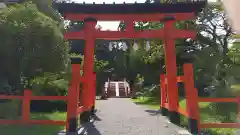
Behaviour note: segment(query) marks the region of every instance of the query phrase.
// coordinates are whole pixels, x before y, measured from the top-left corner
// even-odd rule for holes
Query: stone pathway
[[[159,111],[152,110],[147,108],[143,106],[137,105],[133,103],[129,99],[123,98],[111,98],[107,100],[97,100],[96,103],[97,110],[95,121],[91,124],[86,124],[87,131],[87,135],[178,135],[177,131],[178,132],[184,131],[179,127],[168,122],[167,118],[160,115]],[[186,132],[180,135],[190,135]]]

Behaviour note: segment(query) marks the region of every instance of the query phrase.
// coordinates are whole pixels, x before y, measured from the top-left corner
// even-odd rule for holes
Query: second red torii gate
[[[167,16],[156,16],[149,21],[159,19],[163,21],[165,26],[163,29],[157,30],[138,31],[134,31],[134,19],[144,21],[140,18],[136,18],[136,16],[129,16],[128,20],[124,20],[127,24],[126,31],[122,32],[118,31],[97,31],[95,28],[97,22],[94,18],[98,18],[93,16],[92,18],[87,18],[83,20],[85,24],[84,31],[74,32],[66,32],[64,36],[67,39],[85,39],[86,43],[85,45],[84,62],[84,75],[89,76],[93,73],[94,53],[95,39],[108,39],[113,40],[127,38],[160,38],[164,39],[164,43],[166,59],[166,69],[168,81],[169,109],[173,113],[170,117],[170,121],[176,121],[176,117],[175,111],[178,107],[178,94],[177,83],[176,76],[177,78],[175,47],[175,38],[195,38],[197,32],[185,30],[176,29],[174,25],[177,20],[173,17],[175,17],[179,19],[190,20],[194,18],[194,13],[183,13],[181,14],[167,14]],[[75,19],[79,16],[79,20],[84,19],[80,15],[65,14],[65,18],[70,20]],[[88,90],[88,91],[84,90],[84,95],[88,95],[84,99],[89,97],[89,90],[88,86],[91,81],[88,81],[84,88]],[[98,17],[99,20],[103,20],[105,18],[103,15],[103,19]],[[87,101],[86,99],[82,101]]]
[[[161,16],[155,16],[156,18],[160,18],[164,23],[165,27],[163,29],[157,30],[138,31],[134,31],[134,19],[123,20],[127,23],[126,32],[114,31],[97,31],[95,28],[97,20],[90,18],[84,19],[85,26],[84,31],[76,32],[65,32],[65,39],[85,39],[86,43],[84,57],[85,57],[84,64],[84,74],[90,77],[93,71],[94,55],[94,48],[96,39],[108,39],[113,40],[127,38],[160,38],[164,39],[164,43],[166,59],[166,66],[168,82],[169,107],[170,113],[170,119],[172,122],[177,121],[180,121],[175,119],[179,119],[175,111],[178,107],[178,94],[177,83],[176,76],[177,78],[175,47],[175,38],[195,38],[196,34],[194,31],[182,30],[175,28],[174,24],[177,20],[169,13],[167,17]],[[194,13],[183,13],[185,14],[173,15],[177,18],[183,19],[187,19],[187,15],[189,19],[193,19]],[[83,89],[88,89],[84,91],[84,98],[89,98],[90,90],[89,86],[92,81],[88,81]],[[65,14],[65,18],[71,20],[72,15]],[[131,18],[136,18],[133,16],[128,16]],[[137,20],[141,20],[138,17]],[[88,101],[87,99],[82,101]],[[85,103],[88,104],[89,107],[89,103]],[[101,18],[98,19],[102,20]]]
[[[64,36],[66,39],[73,40],[85,40],[84,65],[84,77],[85,77],[83,93],[83,106],[85,106],[84,110],[87,112],[94,106],[95,94],[93,87],[91,87],[94,82],[92,75],[94,71],[94,54],[95,40],[98,39],[114,40],[127,39],[143,38],[147,39],[156,38],[160,38],[164,40],[164,44],[166,61],[166,71],[167,84],[168,105],[169,103],[168,112],[170,121],[174,123],[180,123],[180,117],[177,111],[179,104],[178,96],[177,79],[177,72],[175,46],[175,40],[178,38],[192,38],[194,39],[196,35],[196,31],[183,30],[177,29],[174,24],[178,21],[192,20],[195,19],[195,13],[200,12],[205,4],[205,0],[200,0],[196,2],[179,2],[174,4],[168,3],[163,4],[161,3],[145,4],[147,3],[137,4],[80,4],[70,3],[58,4],[57,7],[60,12],[63,13],[65,19],[76,21],[84,21],[84,30],[76,32],[66,32]],[[126,25],[126,31],[101,31],[94,29],[98,21],[123,21]],[[150,21],[162,21],[164,24],[164,28],[157,30],[150,30],[138,31],[134,30],[134,25],[135,21],[143,21],[141,22]]]

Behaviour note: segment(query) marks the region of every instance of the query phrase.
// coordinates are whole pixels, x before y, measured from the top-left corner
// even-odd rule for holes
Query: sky
[[[127,3],[134,3],[136,1],[139,3],[143,3],[147,0],[72,0],[79,3],[83,3],[83,2],[87,3],[91,3],[95,2],[96,4],[100,4],[104,2],[107,3],[114,3],[112,2],[119,3],[123,3],[125,1]],[[102,30],[117,30],[119,23],[119,21],[112,22],[111,20],[111,22],[107,21],[101,21],[96,24],[102,26]]]
[[[134,3],[136,1],[139,3],[143,3],[147,0],[73,0],[74,2],[79,3],[83,3],[83,2],[87,3],[91,3],[95,2],[96,4],[100,4],[104,2],[107,3],[114,3],[112,2],[119,3],[123,3],[125,1],[127,3]],[[119,23],[119,21],[112,22],[106,21],[101,21],[97,23],[98,25],[102,26],[102,30],[117,30]],[[214,2],[217,0],[207,0],[210,2]]]

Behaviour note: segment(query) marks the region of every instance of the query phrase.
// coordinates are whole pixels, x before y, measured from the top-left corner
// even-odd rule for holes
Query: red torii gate
[[[196,13],[201,11],[205,4],[205,0],[200,0],[193,2],[178,2],[174,4],[170,3],[156,3],[148,4],[150,3],[126,4],[86,4],[64,3],[56,5],[59,11],[63,14],[65,19],[76,21],[84,21],[84,30],[75,32],[66,32],[64,35],[65,38],[71,40],[85,40],[84,63],[84,86],[82,94],[82,101],[84,108],[84,117],[89,117],[90,111],[94,106],[95,96],[95,89],[92,87],[95,80],[93,76],[94,68],[94,56],[95,40],[98,39],[114,40],[127,39],[144,38],[148,39],[153,38],[160,38],[164,40],[165,55],[166,61],[167,94],[168,96],[168,113],[170,121],[177,124],[180,122],[180,117],[178,111],[179,106],[177,82],[177,72],[175,46],[175,40],[178,38],[190,38],[194,39],[196,36],[196,31],[182,30],[175,28],[175,24],[177,21],[194,20]],[[124,21],[126,24],[126,31],[104,31],[96,30],[95,28],[97,21]],[[150,30],[138,31],[134,30],[134,21],[162,21],[164,24],[164,28],[159,30]],[[71,128],[70,126],[69,132],[75,132],[75,127]],[[73,117],[71,121],[75,123],[77,117]]]
[[[168,84],[169,107],[170,115],[171,113],[170,120],[172,121],[176,121],[176,115],[174,110],[177,110],[178,106],[178,100],[177,75],[176,63],[175,46],[175,38],[195,38],[196,32],[185,30],[176,29],[174,25],[176,21],[183,20],[190,20],[195,19],[194,13],[180,13],[178,14],[172,14],[174,15],[168,14],[166,17],[161,14],[152,16],[148,21],[153,21],[160,20],[164,21],[165,26],[163,29],[151,31],[152,30],[140,31],[134,31],[134,20],[145,21],[139,17],[135,19],[136,15],[129,15],[127,19],[124,15],[117,15],[121,17],[118,18],[111,16],[108,18],[114,18],[111,20],[118,20],[116,19],[126,18],[125,22],[127,22],[126,32],[116,31],[97,31],[95,28],[97,20],[90,18],[84,19],[85,24],[84,31],[76,32],[66,32],[64,36],[67,39],[85,39],[84,66],[84,76],[87,77],[86,81],[84,85],[83,95],[83,104],[89,108],[91,103],[88,99],[93,91],[90,87],[92,82],[92,78],[91,77],[93,72],[94,66],[94,55],[95,39],[109,39],[113,40],[127,38],[160,38],[164,39],[164,43],[166,59],[166,70],[167,74]],[[65,14],[66,19],[74,20],[77,18],[82,21],[81,15]],[[99,17],[98,20],[105,20],[106,16],[101,16],[104,18]]]

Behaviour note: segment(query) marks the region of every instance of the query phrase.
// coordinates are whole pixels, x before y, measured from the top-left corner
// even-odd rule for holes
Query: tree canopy
[[[67,42],[65,42],[62,31],[59,28],[56,21],[40,12],[35,4],[29,3],[24,4],[11,6],[5,9],[0,9],[0,39],[1,43],[0,48],[0,62],[2,66],[0,71],[9,82],[11,84],[15,86],[18,85],[21,77],[19,76],[24,76],[28,78],[31,78],[37,75],[39,71],[44,72],[59,72],[64,69],[69,60],[68,55],[69,48]]]

